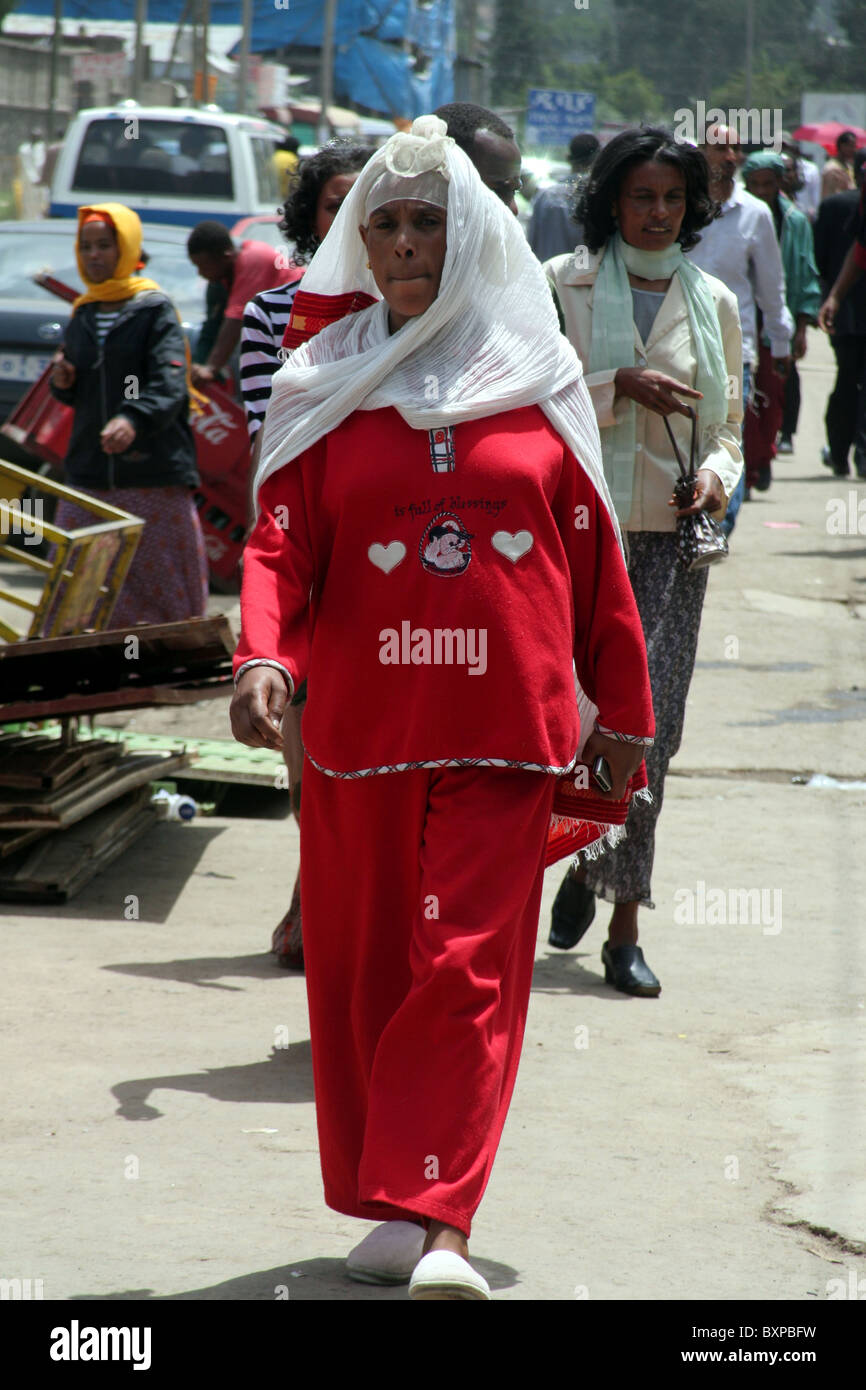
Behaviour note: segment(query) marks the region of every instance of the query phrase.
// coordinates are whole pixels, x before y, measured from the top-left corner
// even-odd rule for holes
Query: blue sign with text
[[[544,89],[529,89],[525,140],[527,144],[548,147],[566,148],[572,136],[578,133],[593,131],[595,122],[595,94],[585,92],[574,92]]]

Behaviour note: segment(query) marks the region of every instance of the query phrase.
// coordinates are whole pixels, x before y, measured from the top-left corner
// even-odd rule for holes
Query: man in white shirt
[[[743,340],[743,402],[747,409],[752,373],[758,359],[757,308],[763,314],[763,331],[769,337],[775,370],[786,377],[791,365],[790,342],[795,327],[785,301],[785,282],[779,246],[771,212],[767,206],[735,183],[738,139],[729,127],[713,126],[706,133],[706,143],[701,147],[710,168],[710,193],[721,205],[721,216],[702,230],[700,243],[688,254],[701,269],[721,280],[737,296]],[[745,472],[730,500],[722,528],[730,536],[745,493]]]

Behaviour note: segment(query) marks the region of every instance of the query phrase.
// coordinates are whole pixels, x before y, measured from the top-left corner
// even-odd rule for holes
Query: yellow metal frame
[[[144,520],[89,495],[0,458],[0,537],[9,536],[13,529],[25,533],[34,529],[33,518],[21,507],[21,500],[28,489],[50,494],[89,510],[96,519],[93,525],[66,531],[49,522],[39,521],[39,530],[54,548],[50,561],[0,541],[0,555],[33,569],[46,577],[42,592],[35,602],[0,586],[0,598],[31,613],[29,630],[19,631],[0,619],[0,637],[6,641],[59,636],[106,629],[144,528]]]

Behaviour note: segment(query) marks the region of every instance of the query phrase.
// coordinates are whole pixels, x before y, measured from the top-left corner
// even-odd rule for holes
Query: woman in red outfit
[[[307,295],[321,293],[323,318],[354,289],[383,299],[332,324],[295,352],[273,379],[257,482],[258,522],[246,551],[232,721],[236,738],[254,746],[280,747],[280,722],[293,689],[307,677],[301,873],[314,1078],[325,1201],[343,1213],[383,1223],[349,1255],[349,1274],[375,1283],[409,1282],[412,1298],[490,1298],[488,1286],[467,1261],[471,1223],[489,1177],[514,1085],[529,998],[547,839],[556,781],[602,754],[611,766],[613,798],[623,798],[654,730],[645,649],[601,467],[597,427],[576,354],[561,335],[545,281],[519,227],[435,117],[423,117],[384,145],[362,171],[304,279]]]

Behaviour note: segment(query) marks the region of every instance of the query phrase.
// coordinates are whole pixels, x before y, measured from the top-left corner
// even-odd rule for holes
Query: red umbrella
[[[822,146],[830,155],[835,155],[837,137],[848,130],[856,136],[858,147],[866,145],[866,130],[853,126],[847,126],[834,121],[828,121],[812,124],[802,125],[792,133],[795,139],[814,143]]]

